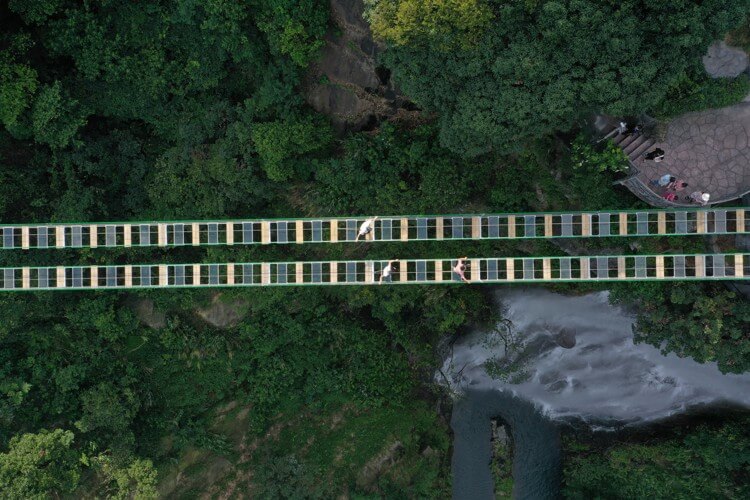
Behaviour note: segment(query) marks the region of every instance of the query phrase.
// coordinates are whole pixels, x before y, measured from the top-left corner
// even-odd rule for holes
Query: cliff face
[[[330,0],[332,26],[325,38],[326,44],[318,61],[311,66],[305,81],[305,96],[309,104],[317,111],[329,115],[334,126],[340,133],[372,128],[381,121],[407,114],[415,107],[399,93],[391,80],[389,71],[378,65],[377,56],[385,47],[374,41],[368,25],[362,16],[364,8],[362,0]]]

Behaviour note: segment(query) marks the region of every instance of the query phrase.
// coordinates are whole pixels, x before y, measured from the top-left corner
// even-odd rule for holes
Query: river
[[[504,289],[497,292],[498,306],[522,344],[517,357],[519,369],[509,377],[491,377],[485,366],[488,360],[502,360],[505,350],[497,335],[489,332],[475,332],[457,340],[438,377],[449,384],[457,396],[451,423],[455,433],[453,465],[454,499],[492,499],[492,479],[488,464],[490,455],[490,418],[500,416],[511,426],[515,443],[514,474],[516,498],[555,498],[558,494],[560,471],[559,439],[555,424],[567,420],[581,421],[599,431],[664,419],[692,408],[722,404],[750,407],[750,375],[723,375],[713,363],[703,364],[671,354],[666,356],[652,346],[632,343],[632,314],[609,304],[607,292],[568,297],[541,289]]]

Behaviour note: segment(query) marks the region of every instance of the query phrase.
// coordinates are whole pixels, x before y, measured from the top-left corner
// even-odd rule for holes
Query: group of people
[[[400,259],[393,259],[388,261],[385,267],[380,271],[379,284],[381,284],[385,281],[390,283],[392,280],[392,275],[395,269],[394,264],[398,263]],[[456,265],[452,269],[453,273],[463,282],[469,284],[470,280],[466,278],[465,274],[467,267],[465,262],[468,258],[467,256],[457,259]]]
[[[679,193],[685,190],[690,184],[669,174],[666,174],[658,179],[650,181],[652,185],[663,190],[662,197],[668,201],[675,202],[679,201]],[[688,196],[685,196],[684,200],[704,206],[710,201],[710,193],[703,191],[695,191]]]
[[[396,268],[396,265],[399,261],[399,259],[394,259],[387,261],[387,263],[380,272],[379,284],[392,281],[392,275]],[[374,229],[374,224],[378,217],[375,216],[366,220],[360,225],[358,233],[355,239],[357,242],[360,238],[368,236]],[[458,259],[456,264],[452,270],[461,281],[466,283],[470,283],[470,280],[466,278],[465,274],[467,267],[465,262],[469,257],[463,257]]]
[[[659,178],[651,181],[651,185],[662,190],[661,196],[668,201],[677,203],[680,199],[680,192],[684,191],[689,185],[686,181],[677,178],[670,174],[665,174]],[[699,204],[703,206],[707,205],[710,200],[710,194],[705,191],[694,191],[688,196],[684,196],[684,201]],[[663,161],[665,154],[664,150],[657,147],[650,151],[644,156],[643,161],[653,161],[657,163]]]

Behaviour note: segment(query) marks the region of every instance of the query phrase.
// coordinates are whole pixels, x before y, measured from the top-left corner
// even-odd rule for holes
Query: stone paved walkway
[[[710,192],[712,203],[737,197],[750,190],[750,102],[744,102],[727,108],[687,114],[677,118],[669,124],[666,136],[663,142],[657,142],[654,147],[659,147],[665,151],[664,161],[656,163],[638,158],[633,162],[641,172],[638,176],[646,183],[668,173],[689,183],[689,187],[681,194],[685,196],[697,190]]]

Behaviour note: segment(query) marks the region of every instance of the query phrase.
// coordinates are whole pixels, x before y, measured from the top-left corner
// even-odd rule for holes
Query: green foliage
[[[750,92],[750,77],[744,74],[734,79],[723,78],[717,79],[709,78],[706,74],[694,79],[684,73],[675,79],[667,90],[666,98],[653,110],[653,115],[662,119],[668,119],[688,112],[699,111],[706,109],[725,107],[742,101]]]
[[[326,2],[322,0],[263,0],[257,3],[260,12],[257,24],[260,30],[267,34],[272,48],[290,57],[298,66],[305,67],[316,58],[320,49],[324,43],[322,38],[326,30],[328,19],[328,10]]]
[[[691,357],[699,362],[715,361],[723,373],[741,373],[750,369],[750,302],[717,285],[692,283],[646,284],[635,283],[631,284],[618,284],[613,290],[611,298],[616,302],[631,302],[638,299],[641,309],[635,327],[635,340],[653,345],[666,353],[672,352],[681,357]]]
[[[580,170],[588,172],[597,172],[602,173],[606,172],[615,174],[627,172],[629,167],[628,159],[624,152],[611,141],[607,141],[604,145],[602,149],[598,150],[583,136],[579,135],[572,145],[571,159],[574,170]]]
[[[34,94],[38,85],[37,74],[34,69],[24,64],[17,62],[12,54],[23,51],[25,45],[30,44],[28,36],[16,36],[9,41],[10,48],[0,52],[0,122],[7,127],[12,127],[21,113],[30,106]],[[5,42],[1,38],[0,42]]]
[[[385,62],[392,70],[395,81],[416,103],[428,110],[439,112],[441,145],[463,156],[476,156],[490,151],[513,152],[523,149],[532,139],[569,129],[592,112],[603,112],[614,115],[636,115],[657,107],[682,75],[703,71],[696,64],[710,43],[735,25],[737,19],[746,14],[746,0],[714,0],[700,4],[633,0],[622,2],[603,2],[596,0],[548,0],[531,4],[524,2],[491,2],[495,20],[473,47],[448,52],[417,45],[394,45],[384,55]]]
[[[33,106],[31,121],[34,138],[39,143],[46,144],[55,149],[61,149],[71,144],[79,128],[86,123],[86,114],[81,108],[77,100],[71,98],[64,94],[60,82],[56,81],[50,86],[42,86]]]
[[[400,130],[386,123],[375,136],[357,135],[346,142],[344,158],[330,160],[317,165],[315,177],[316,190],[315,201],[321,212],[329,214],[344,213],[435,213],[458,210],[476,193],[487,189],[494,168],[491,162],[470,162],[462,161],[437,145],[433,128],[425,127],[410,131]]]
[[[157,484],[157,473],[151,461],[137,458],[132,460],[125,464],[119,464],[110,455],[100,455],[94,459],[93,464],[94,468],[104,481],[108,499],[119,500],[133,499],[140,500],[158,499]]]
[[[11,438],[7,453],[0,453],[0,489],[4,498],[17,500],[36,499],[44,499],[73,491],[79,482],[81,468],[77,453],[71,448],[74,438],[73,432],[57,429],[53,431],[42,430],[35,434],[25,433]]]
[[[449,495],[449,443],[446,424],[438,419],[430,409],[420,402],[413,402],[402,408],[365,409],[350,405],[335,405],[321,413],[292,416],[290,422],[285,423],[276,440],[262,444],[253,457],[255,475],[252,482],[261,488],[260,498],[331,498],[348,489],[354,498],[367,498],[372,495],[387,498],[441,498]]]
[[[82,417],[75,425],[83,432],[90,432],[100,428],[104,428],[116,432],[121,432],[127,429],[130,425],[140,405],[138,400],[132,389],[118,390],[112,383],[101,383],[83,392],[81,397],[82,405]]]
[[[734,46],[739,47],[748,52],[750,52],[750,16],[747,16],[742,23],[741,23],[727,35],[727,44]]]
[[[439,47],[448,50],[452,45],[469,46],[476,42],[487,28],[493,17],[492,9],[482,0],[370,0],[366,17],[370,23],[373,34],[378,39],[397,45],[426,45],[432,48]]]
[[[251,136],[263,168],[270,179],[277,182],[286,181],[300,172],[304,172],[304,165],[299,165],[301,157],[309,153],[325,150],[333,140],[331,127],[319,119],[297,117],[288,119],[271,122],[255,124],[252,129]]]
[[[747,479],[750,468],[750,435],[747,430],[747,419],[715,429],[703,425],[680,437],[649,444],[623,444],[612,447],[601,454],[580,450],[574,453],[565,465],[564,494],[566,498],[577,499],[601,498],[624,499],[722,498],[741,499],[750,496]]]

